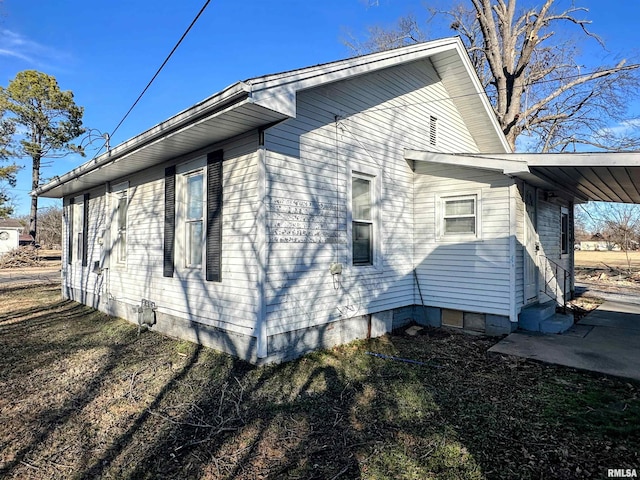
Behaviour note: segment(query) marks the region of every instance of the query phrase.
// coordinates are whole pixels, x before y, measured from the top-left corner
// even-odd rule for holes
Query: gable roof
[[[191,152],[200,150],[231,137],[296,116],[296,94],[300,91],[351,78],[414,61],[430,61],[462,116],[480,151],[510,152],[509,147],[501,131],[492,109],[461,41],[457,36],[290,71],[259,77],[236,83],[67,173],[52,180],[35,191],[38,196],[58,198],[97,186]]]
[[[24,228],[22,224],[18,220],[9,218],[5,219],[0,219],[0,228],[16,229],[20,229]]]

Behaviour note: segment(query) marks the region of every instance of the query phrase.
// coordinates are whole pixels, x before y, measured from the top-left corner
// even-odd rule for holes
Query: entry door
[[[525,238],[524,265],[524,294],[525,304],[536,302],[538,299],[538,276],[537,253],[537,208],[536,189],[526,184],[524,185],[525,218],[525,226],[524,230]]]

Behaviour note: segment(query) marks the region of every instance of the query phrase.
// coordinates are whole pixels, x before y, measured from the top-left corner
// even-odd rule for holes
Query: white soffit
[[[145,169],[199,150],[238,135],[281,120],[287,116],[254,104],[249,99],[230,108],[199,120],[142,144],[128,152],[118,155],[107,153],[88,162],[61,177],[56,177],[38,190],[39,196],[57,198],[102,185],[106,182],[114,181]]]
[[[425,161],[483,169],[500,170],[505,174],[520,178],[535,186],[549,190],[578,201],[598,201],[640,204],[640,152],[555,153],[470,154],[443,154],[432,152],[422,152],[407,150],[404,155],[407,160]]]
[[[412,161],[421,161],[446,165],[479,169],[497,171],[506,175],[525,174],[529,172],[527,164],[521,160],[506,158],[494,158],[490,156],[469,154],[453,154],[423,151],[413,150],[405,150],[405,159]]]

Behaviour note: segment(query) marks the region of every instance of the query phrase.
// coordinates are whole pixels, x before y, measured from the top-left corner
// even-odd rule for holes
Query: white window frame
[[[176,167],[176,226],[175,224],[176,234],[175,255],[177,267],[187,272],[205,273],[206,264],[207,194],[207,176],[206,157],[201,157]],[[201,251],[200,263],[196,264],[189,263],[190,251],[190,246],[188,240],[188,223],[195,223],[195,219],[188,219],[188,200],[187,196],[188,192],[187,187],[188,178],[197,175],[202,175],[202,216],[200,220],[202,224]]]
[[[380,270],[381,264],[381,257],[383,248],[382,237],[382,228],[379,201],[381,197],[382,182],[381,179],[381,171],[370,167],[366,165],[360,165],[352,163],[350,166],[350,175],[347,192],[348,203],[348,266],[356,271]],[[358,222],[363,219],[354,218],[352,194],[353,178],[361,178],[370,181],[371,209],[371,220],[365,222],[370,222],[372,226],[371,231],[372,238],[371,243],[371,264],[353,265],[353,228],[354,222]]]
[[[85,204],[83,195],[78,195],[80,196],[74,197],[72,206],[73,210],[72,217],[72,233],[73,237],[72,244],[73,251],[72,252],[72,262],[78,264],[82,264],[84,254],[83,250],[84,244],[83,238],[85,234],[84,229],[84,209],[88,207]]]
[[[570,255],[573,248],[571,244],[571,230],[570,225],[571,217],[570,219],[569,209],[566,207],[561,207],[560,224],[560,257],[565,258]],[[563,248],[563,240],[562,242],[563,234],[563,220],[566,216],[566,252]]]
[[[129,193],[129,181],[114,185],[111,190],[112,210],[111,234],[113,239],[112,244],[112,257],[115,257],[115,265],[118,267],[126,267],[129,250],[128,239],[129,209],[131,199]],[[120,217],[119,215],[120,199],[124,197],[126,201],[125,226],[124,231],[124,258],[121,257],[120,243],[122,231],[119,222]]]
[[[436,196],[436,222],[437,240],[443,242],[458,242],[477,241],[482,240],[482,204],[480,191],[466,191],[456,195],[440,195]],[[446,218],[468,218],[473,216],[475,219],[475,232],[461,233],[446,233]],[[474,199],[474,215],[446,216],[446,203],[450,201],[468,200]]]

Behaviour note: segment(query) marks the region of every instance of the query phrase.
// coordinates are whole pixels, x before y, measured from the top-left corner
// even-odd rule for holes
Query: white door
[[[536,302],[538,299],[538,276],[537,253],[537,234],[536,230],[537,224],[537,214],[536,209],[537,205],[536,192],[535,188],[525,184],[524,189],[524,200],[526,213],[524,217],[525,221],[525,225],[524,232],[525,236],[524,263],[524,296],[525,304]]]

